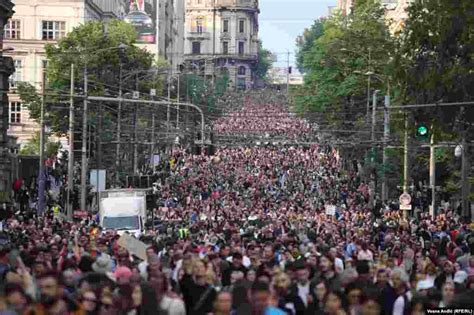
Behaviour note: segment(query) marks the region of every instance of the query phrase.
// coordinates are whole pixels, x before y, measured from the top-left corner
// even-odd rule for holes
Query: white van
[[[105,194],[100,203],[99,217],[100,225],[104,230],[116,230],[118,234],[122,234],[126,231],[138,238],[145,229],[145,224],[147,219],[146,206],[146,194],[143,194],[143,191],[125,190],[121,190],[119,191],[107,191],[101,194]]]

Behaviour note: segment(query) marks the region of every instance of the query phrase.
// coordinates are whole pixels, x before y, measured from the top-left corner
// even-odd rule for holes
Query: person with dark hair
[[[186,314],[205,314],[212,311],[213,300],[215,300],[216,292],[215,288],[207,282],[207,271],[204,262],[200,260],[195,260],[191,270],[186,270],[186,273],[180,283],[186,308]]]
[[[295,308],[295,314],[300,315],[305,314],[306,311],[313,302],[313,299],[311,293],[311,285],[309,280],[309,276],[310,272],[306,265],[304,260],[300,259],[294,263],[294,267],[296,271],[296,282],[290,288],[290,292],[291,300]]]
[[[251,315],[285,315],[285,312],[279,309],[272,306],[270,302],[271,300],[271,295],[269,286],[266,282],[256,281],[252,286],[250,296],[252,308]]]
[[[232,294],[228,291],[222,291],[218,293],[214,302],[213,310],[212,315],[230,315],[232,311]]]
[[[88,290],[81,294],[79,301],[82,305],[85,311],[86,311],[86,315],[94,315],[98,314],[99,310],[99,300],[96,295],[94,291],[90,290]]]
[[[364,291],[362,285],[357,282],[353,282],[348,285],[345,290],[345,295],[347,296],[348,308],[348,312],[350,315],[359,314],[362,308],[362,302],[364,298]]]
[[[39,301],[28,308],[25,312],[26,315],[58,314],[62,314],[66,313],[77,315],[85,315],[85,311],[83,307],[69,296],[64,295],[64,289],[60,280],[60,276],[53,272],[46,272],[36,279],[40,295]]]
[[[327,296],[325,303],[324,313],[328,315],[343,315],[347,314],[346,310],[345,309],[345,297],[341,292],[337,291],[330,291]]]
[[[159,312],[163,312],[169,315],[185,315],[185,307],[184,302],[175,295],[170,294],[169,287],[169,283],[167,278],[165,274],[161,272],[155,272],[150,275],[150,285],[153,289],[155,294]]]
[[[245,276],[248,270],[243,264],[243,255],[239,252],[234,252],[232,256],[232,262],[230,266],[230,267],[223,271],[222,276],[222,284],[225,288],[225,286],[230,286],[231,284],[231,276],[233,272],[238,271],[242,272],[245,278]]]
[[[23,314],[28,304],[29,300],[24,290],[20,285],[12,283],[7,283],[5,286],[4,291],[6,298],[7,307],[18,314]]]

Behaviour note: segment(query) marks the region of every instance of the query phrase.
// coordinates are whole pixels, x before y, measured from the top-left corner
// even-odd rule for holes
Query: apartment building
[[[389,25],[390,31],[395,34],[403,29],[405,21],[408,18],[407,9],[409,5],[413,0],[381,0],[381,1],[385,8],[386,12],[385,16]],[[353,3],[357,0],[337,0],[337,8],[345,15],[350,13],[352,9]]]
[[[13,71],[13,64],[11,58],[3,56],[5,48],[3,44],[3,38],[0,36],[0,90],[1,94],[0,99],[0,211],[3,211],[3,204],[11,203],[11,190],[13,178],[12,169],[13,162],[11,137],[7,136],[8,122],[8,110],[9,106],[8,93],[9,88],[8,79]],[[3,31],[4,26],[8,20],[14,13],[13,9],[14,5],[10,0],[0,0],[0,31]]]
[[[259,6],[257,0],[186,0],[184,58],[188,71],[195,71],[209,78],[225,74],[229,76],[231,88],[244,89],[252,86],[253,82],[251,68],[258,58],[259,40],[258,35],[259,23],[258,25]]]
[[[15,0],[15,12],[4,28],[4,44],[5,54],[13,58],[15,71],[10,78],[10,91],[8,111],[8,117],[9,127],[8,134],[15,137],[20,145],[30,139],[39,129],[39,125],[30,118],[28,111],[14,91],[19,81],[28,81],[40,89],[42,82],[42,70],[46,64],[46,59],[44,47],[46,43],[54,43],[63,37],[75,27],[89,20],[115,18],[120,18],[124,16],[126,8],[125,4],[127,0]]]

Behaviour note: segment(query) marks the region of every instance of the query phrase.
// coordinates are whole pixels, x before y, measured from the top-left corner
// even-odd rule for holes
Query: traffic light
[[[428,124],[422,123],[417,123],[416,128],[416,137],[422,139],[427,139],[429,135],[429,129],[427,125]]]
[[[288,73],[291,74],[292,74],[292,69],[291,65],[288,69]]]

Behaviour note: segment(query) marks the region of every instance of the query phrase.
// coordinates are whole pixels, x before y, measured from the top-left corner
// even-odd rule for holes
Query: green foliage
[[[474,75],[472,71],[474,36],[472,31],[474,27],[474,2],[470,0],[441,1],[437,0],[416,0],[408,9],[408,19],[399,39],[399,49],[396,60],[396,72],[394,78],[401,86],[403,92],[400,96],[400,103],[434,103],[439,101],[450,102],[472,101],[474,97]],[[456,118],[459,114],[459,107],[451,107],[433,111],[432,109],[417,112],[417,116],[422,116],[451,132]],[[472,122],[474,118],[474,110],[468,110],[463,116]]]
[[[21,147],[20,152],[21,155],[40,155],[40,132],[36,132],[33,137],[27,141],[25,145]],[[60,142],[54,142],[49,139],[49,135],[45,132],[45,157],[51,157],[57,154],[61,146]]]
[[[271,59],[272,55],[270,51],[266,49],[264,49],[261,42],[260,42],[259,46],[258,57],[257,63],[252,67],[252,71],[254,78],[263,79],[265,79],[268,71],[272,65],[272,61]]]
[[[299,71],[302,73],[306,72],[307,69],[304,66],[305,59],[313,46],[315,40],[319,38],[324,34],[323,19],[319,19],[314,21],[314,22],[310,27],[305,29],[301,35],[297,37],[296,42],[296,65]]]
[[[75,65],[75,93],[80,93],[83,87],[83,76],[85,63],[87,65],[90,95],[118,95],[120,64],[122,62],[123,77],[133,71],[150,70],[154,62],[151,54],[134,46],[136,35],[134,28],[128,23],[118,20],[112,20],[107,22],[97,21],[90,21],[75,28],[57,43],[57,45],[47,44],[45,48],[48,61],[47,72],[47,96],[45,102],[45,122],[55,134],[64,135],[68,129],[68,109],[63,102],[67,102],[70,91],[71,63]],[[29,108],[32,118],[39,121],[41,100],[33,85],[26,83],[20,85],[18,91],[21,99]],[[133,90],[135,85],[132,80],[123,80],[123,90]],[[122,44],[127,46],[123,49],[117,49]]]
[[[393,51],[394,41],[388,30],[384,18],[384,11],[378,2],[368,1],[364,4],[360,3],[351,15],[345,16],[337,14],[328,19],[316,21],[312,28],[300,37],[300,45],[298,53],[299,61],[306,74],[303,88],[295,98],[294,103],[298,110],[312,111],[321,113],[324,124],[332,127],[352,129],[359,128],[364,119],[366,111],[367,95],[367,78],[364,74],[370,71],[378,75],[372,77],[371,87],[375,89],[386,90],[386,79],[391,70],[390,65],[391,57],[389,53]]]

